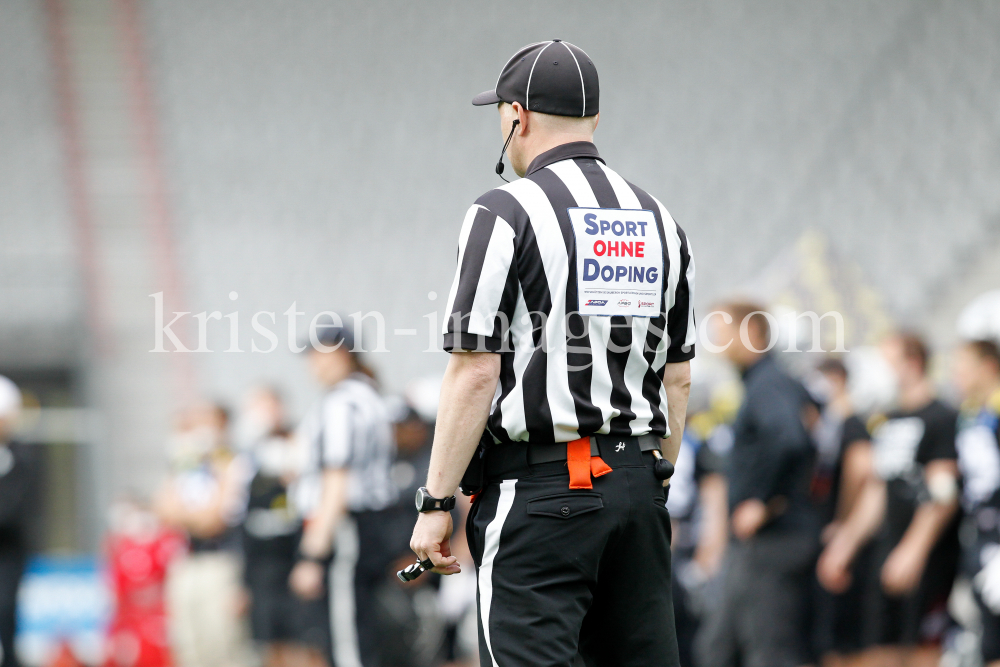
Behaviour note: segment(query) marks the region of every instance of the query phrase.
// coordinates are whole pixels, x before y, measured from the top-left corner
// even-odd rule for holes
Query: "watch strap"
[[[417,511],[422,513],[432,511],[450,511],[456,506],[456,497],[453,495],[447,498],[442,499],[431,496],[424,486],[417,492],[421,493],[422,503]]]

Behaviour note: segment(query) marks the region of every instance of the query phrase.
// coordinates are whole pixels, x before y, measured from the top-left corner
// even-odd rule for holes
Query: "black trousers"
[[[470,512],[466,530],[477,566],[481,665],[485,667],[572,667],[578,652],[588,667],[674,667],[679,665],[671,593],[670,524],[662,484],[653,475],[651,453],[641,453],[635,438],[623,438],[622,446],[601,444],[601,456],[613,471],[593,480],[593,490],[570,490],[566,463],[527,464],[522,446],[519,460],[507,456],[500,468],[488,457],[486,485]]]
[[[765,531],[743,542],[731,541],[723,565],[721,596],[705,616],[695,641],[695,660],[700,667],[794,667],[810,662],[808,592],[814,565],[817,540],[813,532],[771,534]]]
[[[357,526],[358,542],[358,557],[354,569],[355,618],[358,646],[361,663],[364,667],[378,667],[382,664],[380,646],[386,638],[380,636],[377,597],[378,588],[390,580],[390,565],[397,554],[393,549],[391,531],[386,529],[392,525],[392,510],[351,512]]]

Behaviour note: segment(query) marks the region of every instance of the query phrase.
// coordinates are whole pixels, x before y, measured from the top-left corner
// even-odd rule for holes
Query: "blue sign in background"
[[[66,642],[80,661],[89,664],[96,664],[102,659],[104,635],[111,609],[111,599],[101,562],[96,556],[86,555],[67,556],[36,556],[29,561],[20,588],[18,602],[18,633],[16,641],[18,654],[26,665],[39,665],[45,663],[62,642]]]

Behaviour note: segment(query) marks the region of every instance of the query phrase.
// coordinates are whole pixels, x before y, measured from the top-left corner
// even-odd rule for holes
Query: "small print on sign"
[[[569,208],[568,213],[573,229],[576,243],[579,314],[603,316],[624,315],[651,317],[659,314],[662,294],[663,266],[661,241],[653,212],[648,210]]]

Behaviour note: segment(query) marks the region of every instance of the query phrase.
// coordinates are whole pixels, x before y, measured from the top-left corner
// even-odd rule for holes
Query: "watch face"
[[[424,488],[422,487],[416,491],[415,498],[415,505],[418,512],[420,512],[423,508],[424,500],[426,492]]]

